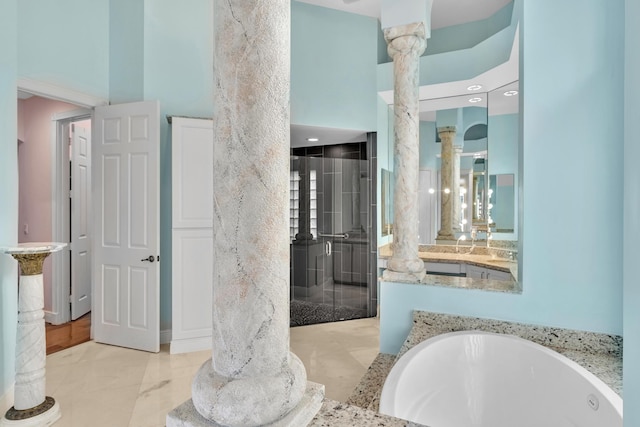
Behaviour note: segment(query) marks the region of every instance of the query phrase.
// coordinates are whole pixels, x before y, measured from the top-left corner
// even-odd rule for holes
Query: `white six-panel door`
[[[94,314],[92,320],[94,339],[98,342],[154,352],[159,352],[159,123],[159,104],[155,100],[95,108],[93,155],[93,240]]]
[[[71,175],[72,183],[71,224],[71,299],[71,317],[74,321],[91,310],[91,232],[90,228],[91,178],[90,170],[91,160],[91,139],[90,130],[84,127],[74,126],[72,146],[72,165],[73,169]]]

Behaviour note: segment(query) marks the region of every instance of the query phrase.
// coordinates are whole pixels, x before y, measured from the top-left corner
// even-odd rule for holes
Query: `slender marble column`
[[[195,376],[192,386],[192,404],[198,414],[191,412],[188,401],[167,416],[167,426],[260,426],[269,424],[304,426],[311,420],[321,405],[323,391],[313,387],[313,402],[308,403],[309,389],[303,364],[289,349],[289,173],[290,1],[249,2],[245,0],[214,0],[214,134],[213,305],[212,358],[205,362]]]
[[[454,156],[453,141],[456,134],[456,129],[454,125],[446,127],[438,128],[438,133],[441,139],[441,227],[435,240],[455,240],[452,224],[453,214],[453,166]]]
[[[384,280],[394,280],[413,281],[422,279],[425,274],[424,262],[418,257],[418,202],[419,158],[419,58],[426,47],[425,24],[421,22],[384,29],[384,35],[388,45],[388,53],[394,60],[394,174],[395,182],[394,195],[393,254],[383,275]]]
[[[62,249],[66,244],[27,243],[14,247],[2,248],[2,251],[13,256],[19,263],[21,271],[19,285],[15,383],[14,394],[14,406],[10,408],[0,422],[0,426],[49,426],[61,417],[59,404],[51,397],[45,395],[46,381],[46,343],[44,317],[43,275],[42,270],[44,259],[51,253]]]
[[[460,166],[461,154],[464,148],[454,144],[453,151],[452,173],[453,177],[452,191],[453,199],[453,229],[457,231],[461,231],[461,223],[462,217],[461,213],[460,188]]]

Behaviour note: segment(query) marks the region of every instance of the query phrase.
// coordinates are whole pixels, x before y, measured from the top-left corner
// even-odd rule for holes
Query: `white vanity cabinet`
[[[212,322],[213,240],[213,120],[177,117],[173,116],[171,120],[172,154],[172,335],[169,353],[182,353],[207,349],[211,348]]]
[[[492,269],[466,264],[466,276],[472,278],[484,279],[493,280],[499,280],[503,281],[512,280],[511,273]]]
[[[457,263],[435,262],[425,262],[425,266],[427,273],[433,274],[460,275],[465,273],[464,268],[465,264]]]

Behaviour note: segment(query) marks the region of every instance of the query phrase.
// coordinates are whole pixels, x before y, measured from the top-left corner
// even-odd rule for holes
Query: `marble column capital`
[[[400,26],[392,27],[384,29],[384,36],[388,46],[388,53],[393,60],[397,54],[405,55],[412,54],[419,56],[423,53],[426,47],[426,30],[423,22],[418,22]]]
[[[48,257],[50,253],[40,253],[18,254],[11,254],[19,263],[21,274],[25,276],[30,275],[35,275],[42,274],[44,260]]]
[[[441,138],[445,137],[449,137],[456,134],[457,130],[456,126],[446,126],[442,127],[438,127],[437,130],[438,134]]]

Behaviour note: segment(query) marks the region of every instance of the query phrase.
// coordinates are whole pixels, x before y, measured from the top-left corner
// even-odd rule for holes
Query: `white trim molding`
[[[53,99],[77,105],[82,107],[89,108],[97,106],[108,105],[108,99],[76,91],[76,90],[46,82],[36,80],[27,78],[18,78],[17,85],[18,90],[26,92],[46,98]]]
[[[51,120],[51,155],[52,161],[51,165],[52,223],[52,241],[69,243],[70,230],[69,183],[69,151],[67,143],[69,136],[69,124],[73,121],[88,119],[92,118],[92,110],[82,108],[80,109],[54,114]],[[71,244],[51,256],[52,274],[51,285],[52,301],[51,311],[45,314],[45,320],[55,325],[63,324],[71,320],[71,315],[69,307],[70,283],[71,283],[70,258]]]
[[[160,333],[160,344],[167,344],[171,343],[172,337],[172,331],[173,330],[170,329],[166,330],[161,330]]]
[[[206,350],[210,350],[212,345],[212,336],[207,337],[189,338],[185,339],[171,340],[170,347],[169,354],[176,354],[193,352]]]

